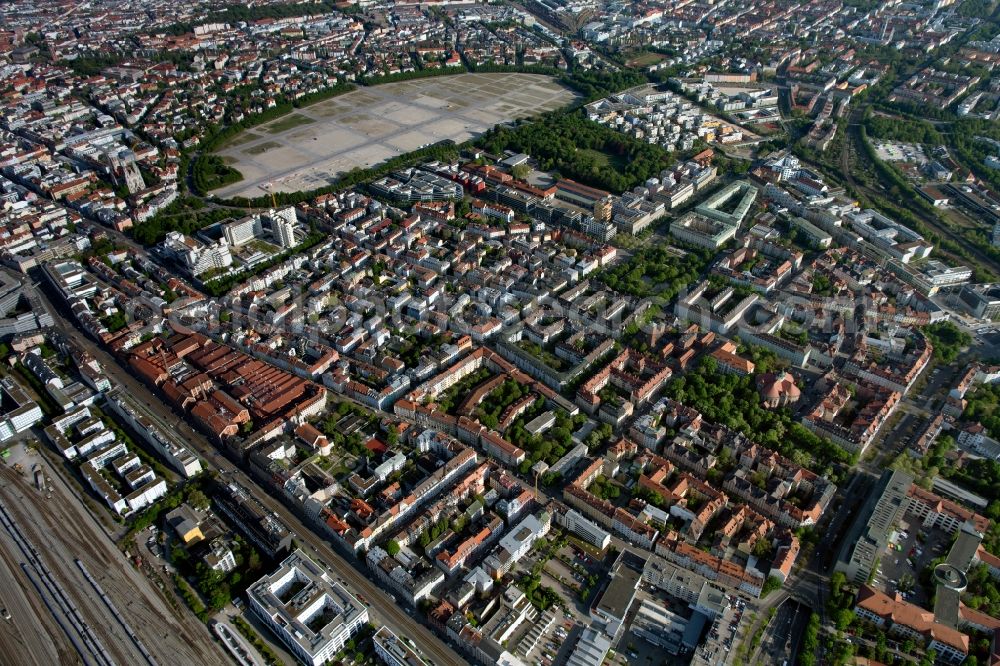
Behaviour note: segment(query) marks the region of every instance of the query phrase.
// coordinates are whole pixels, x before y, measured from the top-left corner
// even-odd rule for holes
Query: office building
[[[3,413],[0,417],[0,441],[5,441],[26,430],[42,420],[43,416],[41,409],[29,396],[22,386],[10,375],[0,380],[0,405],[2,405]]]
[[[913,481],[912,476],[900,471],[887,470],[883,474],[847,532],[835,569],[845,574],[848,580],[860,584],[867,581],[878,559],[886,549],[891,532],[908,507],[908,494]]]
[[[368,609],[300,550],[296,550],[281,563],[276,571],[253,584],[247,591],[250,609],[283,643],[302,663],[311,666],[321,666],[340,652],[349,639],[369,620]]]

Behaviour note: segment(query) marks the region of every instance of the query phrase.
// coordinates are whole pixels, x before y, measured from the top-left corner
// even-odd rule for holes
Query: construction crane
[[[276,201],[274,192],[270,189],[272,185],[270,182],[257,186],[261,189],[269,194],[271,198],[272,204],[272,208],[277,209]]]

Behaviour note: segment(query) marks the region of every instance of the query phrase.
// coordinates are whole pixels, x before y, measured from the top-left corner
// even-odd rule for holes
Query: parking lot
[[[874,455],[880,452],[890,460],[903,451],[925,421],[916,415],[908,413],[898,413],[894,416],[896,420],[894,424],[890,419],[889,427],[885,429],[884,438],[879,447],[872,447],[870,454]]]
[[[674,665],[687,664],[690,658],[690,654],[672,655],[662,647],[651,643],[644,638],[629,630],[622,633],[615,648],[629,666],[658,666],[662,664]],[[664,605],[668,610],[682,616],[692,615],[686,603],[672,597],[661,590],[643,583],[638,590],[630,615],[630,625],[644,599],[648,599],[659,605]]]
[[[882,556],[874,580],[875,585],[889,594],[899,591],[907,601],[919,605],[927,604],[928,600],[918,582],[920,574],[934,559],[947,554],[950,541],[950,536],[940,531],[931,529],[925,530],[915,518],[908,515],[900,522],[900,526],[888,549]]]
[[[522,659],[525,663],[546,666],[563,663],[572,651],[577,641],[580,626],[571,620],[566,619],[563,613],[558,609],[550,609],[547,613],[553,615],[553,620],[545,630],[538,629],[544,622],[540,621],[521,639],[516,649],[516,655]],[[534,646],[526,650],[533,641]]]
[[[746,628],[744,621],[747,611],[746,602],[742,599],[730,596],[731,606],[725,609],[710,626],[704,640],[698,647],[691,662],[692,665],[724,664],[729,663],[733,648],[739,643],[741,634]]]
[[[994,328],[983,328],[978,331],[976,337],[981,339],[985,342],[994,346],[1000,345],[1000,332]]]
[[[629,666],[659,666],[665,663],[671,666],[688,663],[689,655],[674,656],[665,651],[662,647],[656,646],[641,638],[629,632],[619,645],[618,652]]]
[[[691,664],[715,665],[727,663],[731,652],[739,642],[741,633],[745,630],[744,619],[747,612],[746,601],[729,595],[729,606],[713,621],[704,626],[704,638],[693,654],[689,652],[673,656],[662,647],[653,644],[630,630],[622,634],[615,649],[629,665],[649,666]],[[671,612],[689,619],[694,614],[689,603],[671,596],[665,592],[646,583],[642,583],[637,592],[628,623],[630,624],[644,599],[663,606]]]
[[[560,591],[567,599],[572,601],[571,610],[577,619],[586,623],[589,611],[587,603],[593,600],[596,593],[601,588],[606,570],[603,562],[570,544],[558,550],[556,555],[547,561],[541,573],[544,583]],[[581,601],[577,588],[590,588],[586,601]],[[531,567],[535,561],[530,555],[524,567]],[[590,586],[590,580],[594,580],[595,584]]]
[[[922,147],[918,144],[913,144],[887,141],[885,142],[876,142],[875,147],[880,159],[884,161],[903,162],[909,162],[917,164],[924,164],[928,161]]]
[[[932,409],[934,405],[934,400],[944,400],[954,384],[958,372],[958,368],[950,366],[936,366],[930,373],[927,383],[920,392],[920,396],[927,398],[927,402],[924,406],[928,409]]]

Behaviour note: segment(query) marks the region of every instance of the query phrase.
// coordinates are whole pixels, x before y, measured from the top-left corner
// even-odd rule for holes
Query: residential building
[[[611,538],[610,534],[596,523],[582,515],[574,509],[568,508],[563,512],[556,512],[555,516],[558,524],[587,542],[602,550],[606,549],[610,544]]]
[[[386,627],[382,625],[371,638],[377,655],[387,666],[430,666],[431,662],[421,653],[408,637],[398,637]]]
[[[969,637],[958,630],[936,621],[933,613],[897,598],[891,597],[865,584],[859,590],[854,612],[860,617],[883,629],[891,636],[922,641],[928,651],[934,650],[939,660],[951,664],[961,664],[969,653]]]

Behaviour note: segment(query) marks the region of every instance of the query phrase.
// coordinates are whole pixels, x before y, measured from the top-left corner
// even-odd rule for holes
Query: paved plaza
[[[240,171],[244,180],[213,192],[220,196],[260,196],[264,187],[277,192],[311,190],[327,185],[349,169],[370,167],[391,158],[446,139],[459,143],[475,137],[496,124],[558,108],[573,100],[573,93],[548,76],[513,73],[464,74],[427,78],[363,88],[302,109],[244,132],[219,151],[228,164]]]

